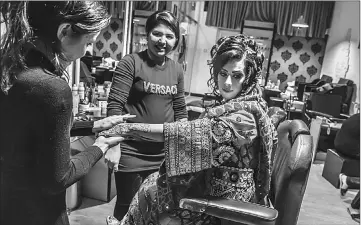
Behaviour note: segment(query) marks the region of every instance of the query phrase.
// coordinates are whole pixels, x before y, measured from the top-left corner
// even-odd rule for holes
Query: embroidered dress
[[[271,153],[277,146],[277,134],[271,120],[267,115],[267,105],[260,95],[250,95],[231,100],[221,105],[209,109],[204,118],[186,122],[165,123],[164,127],[165,143],[165,160],[159,171],[149,176],[142,185],[134,197],[128,212],[120,223],[124,225],[147,225],[151,224],[158,225],[170,224],[174,225],[203,224],[216,225],[221,223],[220,219],[201,213],[197,213],[179,208],[179,200],[185,197],[196,197],[215,196],[223,198],[268,205],[267,196],[269,192],[271,171]]]

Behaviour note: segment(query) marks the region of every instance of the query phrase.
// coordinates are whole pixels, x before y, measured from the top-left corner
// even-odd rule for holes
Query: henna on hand
[[[134,123],[120,123],[122,124],[117,124],[117,125],[107,130],[103,131],[98,134],[101,136],[121,136],[128,135],[132,132],[138,132],[136,131],[150,133],[151,131],[151,129],[150,124]]]

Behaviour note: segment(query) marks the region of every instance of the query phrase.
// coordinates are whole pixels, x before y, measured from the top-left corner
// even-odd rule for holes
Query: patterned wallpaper
[[[320,77],[320,74],[326,45],[324,39],[320,39],[304,37],[286,36],[276,35],[274,40],[273,51],[269,72],[269,79],[276,83],[278,79],[282,82],[289,82],[296,80],[310,82],[315,79]]]
[[[115,60],[120,60],[122,56],[123,44],[123,20],[115,18],[112,18],[110,24],[107,28],[103,29],[97,39],[93,47],[93,54],[97,56],[101,56],[105,58],[110,57]]]

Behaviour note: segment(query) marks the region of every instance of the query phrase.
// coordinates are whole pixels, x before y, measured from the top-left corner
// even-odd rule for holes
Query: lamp
[[[296,22],[292,24],[292,27],[301,28],[305,28],[309,27],[307,23],[306,25],[303,15],[301,15]]]

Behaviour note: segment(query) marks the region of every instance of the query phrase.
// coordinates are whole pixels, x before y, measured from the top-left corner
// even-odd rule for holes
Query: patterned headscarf
[[[257,81],[261,74],[264,57],[255,41],[246,35],[241,34],[236,36],[229,36],[220,38],[217,42],[212,48],[210,52],[211,56],[211,60],[209,60],[210,71],[211,77],[207,82],[209,87],[212,88],[213,94],[220,98],[217,81],[218,73],[223,66],[228,62],[233,59],[238,59],[245,58],[245,63],[246,71],[242,89],[238,96],[242,96],[256,94],[260,94],[260,88]]]

